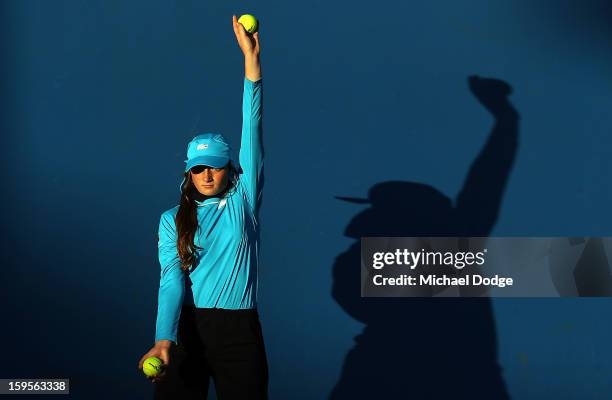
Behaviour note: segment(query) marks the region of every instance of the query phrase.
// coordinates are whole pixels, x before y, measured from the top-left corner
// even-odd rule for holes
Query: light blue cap
[[[204,165],[216,168],[223,168],[230,160],[230,147],[227,141],[223,135],[216,133],[206,133],[195,136],[189,143],[187,149],[187,155],[185,172],[189,171],[192,167],[199,165]]]

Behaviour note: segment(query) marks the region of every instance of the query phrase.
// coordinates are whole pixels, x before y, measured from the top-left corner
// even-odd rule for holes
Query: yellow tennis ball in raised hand
[[[238,22],[243,25],[246,31],[251,34],[256,32],[258,29],[258,22],[256,18],[252,15],[250,14],[243,14],[238,20]]]
[[[148,357],[143,363],[142,369],[144,374],[148,377],[155,377],[161,372],[163,364],[162,360],[156,357]]]

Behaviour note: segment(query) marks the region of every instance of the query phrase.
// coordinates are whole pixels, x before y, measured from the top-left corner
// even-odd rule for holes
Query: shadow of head
[[[455,222],[454,213],[451,200],[446,196],[431,186],[420,183],[400,181],[389,181],[376,184],[369,191],[367,199],[344,197],[336,197],[337,199],[358,204],[366,204],[370,206],[353,217],[344,232],[346,236],[357,239],[369,236],[430,236],[452,234]]]

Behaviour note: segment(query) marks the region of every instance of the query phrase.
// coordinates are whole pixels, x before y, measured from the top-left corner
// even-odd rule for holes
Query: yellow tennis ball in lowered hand
[[[256,18],[252,15],[250,14],[243,14],[238,20],[238,22],[243,25],[246,31],[251,34],[256,32],[258,29],[258,22]]]
[[[163,366],[163,361],[156,357],[148,357],[143,363],[142,369],[144,374],[148,377],[154,377],[158,375],[161,371]]]

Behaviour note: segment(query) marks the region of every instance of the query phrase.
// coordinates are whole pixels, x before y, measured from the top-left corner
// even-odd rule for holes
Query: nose
[[[211,182],[213,180],[212,177],[212,172],[210,168],[206,168],[204,171],[204,177],[207,182]]]

